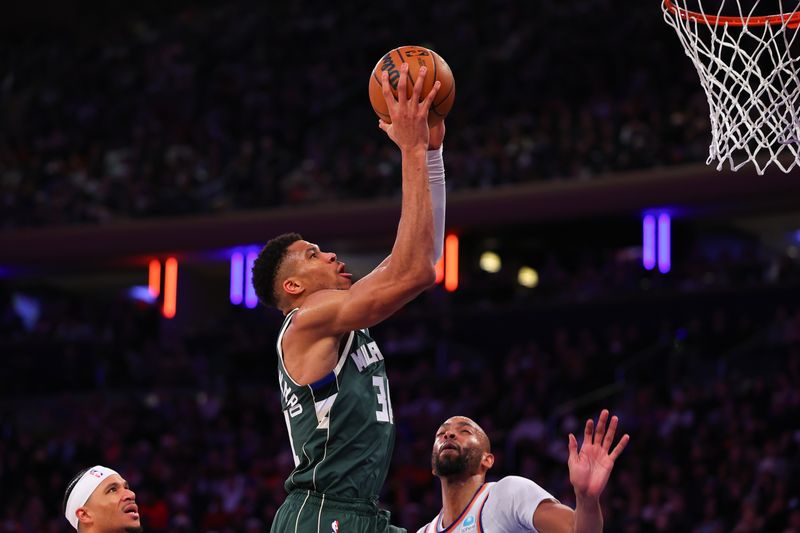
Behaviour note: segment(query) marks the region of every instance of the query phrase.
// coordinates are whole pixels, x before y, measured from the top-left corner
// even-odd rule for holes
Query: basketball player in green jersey
[[[437,81],[430,93],[420,102],[425,70],[421,67],[411,97],[407,98],[407,65],[403,65],[395,100],[384,72],[382,87],[392,122],[378,124],[399,147],[402,157],[402,212],[391,255],[356,284],[333,252],[324,252],[297,234],[284,234],[268,242],[253,265],[253,284],[261,301],[279,308],[286,316],[277,340],[279,382],[282,406],[295,467],[284,485],[289,495],[276,514],[271,531],[278,533],[363,533],[404,531],[389,525],[389,513],[378,508],[377,499],[391,460],[395,435],[393,414],[383,357],[367,328],[381,322],[434,283],[436,255],[442,248],[444,215],[444,187],[441,148],[445,125],[428,128],[427,113],[440,85]]]

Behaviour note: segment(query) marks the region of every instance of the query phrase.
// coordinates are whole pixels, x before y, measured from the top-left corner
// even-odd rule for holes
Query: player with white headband
[[[64,497],[64,510],[67,521],[80,533],[140,533],[142,530],[138,508],[135,501],[135,494],[130,488],[128,482],[112,469],[98,465],[79,472],[68,485]]]

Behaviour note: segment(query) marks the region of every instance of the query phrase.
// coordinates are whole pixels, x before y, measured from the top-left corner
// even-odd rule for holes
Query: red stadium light
[[[458,286],[458,254],[459,240],[457,236],[453,234],[447,236],[445,243],[445,265],[444,286],[447,291],[452,292],[456,290]]]
[[[178,261],[173,257],[166,259],[165,267],[164,298],[162,314],[165,318],[170,319],[176,315],[177,295]]]
[[[441,284],[444,279],[445,274],[444,263],[444,256],[442,256],[437,262],[435,266],[435,271],[436,275],[435,282],[437,284]]]
[[[159,260],[154,259],[149,262],[148,291],[151,297],[156,298],[159,296],[161,287],[161,265]]]

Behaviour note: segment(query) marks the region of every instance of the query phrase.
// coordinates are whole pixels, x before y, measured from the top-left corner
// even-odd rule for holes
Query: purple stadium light
[[[258,303],[258,299],[255,292],[252,282],[252,270],[253,264],[258,255],[258,251],[249,251],[246,256],[245,281],[245,306],[251,309],[256,307]]]
[[[642,260],[644,268],[651,271],[655,266],[656,262],[656,244],[655,217],[651,214],[646,214],[643,219],[643,237]]]
[[[230,302],[234,305],[239,305],[243,302],[244,280],[244,258],[242,253],[237,251],[232,254],[230,260]]]
[[[671,267],[671,218],[669,214],[661,213],[658,218],[658,265],[659,271],[663,274],[669,272]]]
[[[132,286],[127,291],[127,295],[132,299],[143,302],[148,304],[152,304],[156,302],[156,297],[154,297],[149,287],[145,286]]]

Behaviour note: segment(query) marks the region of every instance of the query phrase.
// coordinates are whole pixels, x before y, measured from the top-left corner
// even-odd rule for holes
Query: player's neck
[[[306,298],[306,295],[303,295],[287,303],[281,310],[285,316],[289,314],[292,310],[301,307]]]
[[[441,478],[442,494],[442,526],[446,528],[450,526],[462,513],[470,503],[472,499],[483,484],[485,480],[484,476],[480,474],[476,474],[465,478]]]

